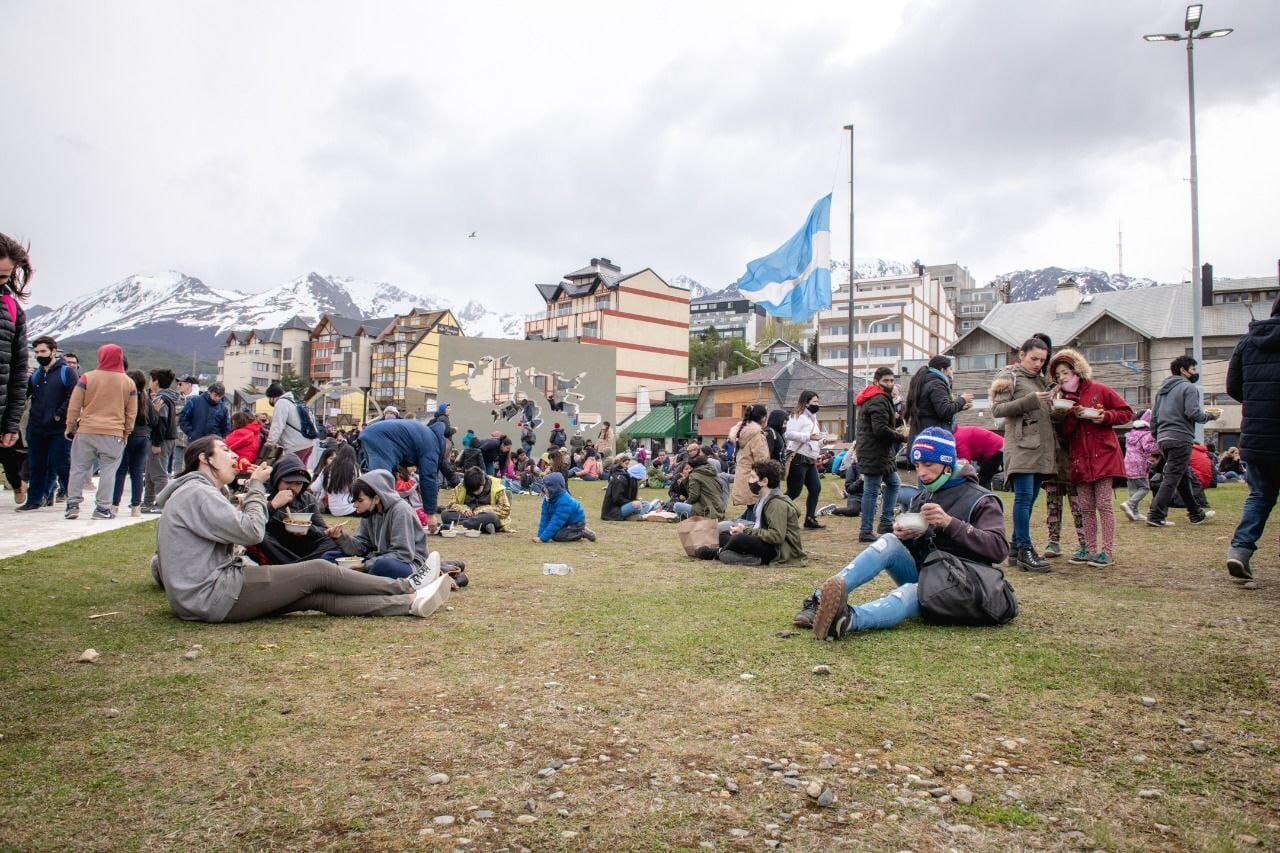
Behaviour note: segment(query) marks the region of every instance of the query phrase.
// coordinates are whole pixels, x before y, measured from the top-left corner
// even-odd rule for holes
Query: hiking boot
[[[1048,561],[1036,553],[1030,545],[1018,547],[1017,556],[1017,566],[1020,570],[1037,573],[1048,573],[1053,571]]]
[[[64,519],[71,520],[78,519],[79,515],[79,508],[78,504],[74,504],[69,502],[66,507],[64,515]]]
[[[485,534],[493,535],[496,531],[495,525],[491,523],[487,523],[481,526],[481,531]]]
[[[1253,553],[1249,549],[1232,547],[1228,550],[1227,566],[1230,576],[1242,580],[1250,580],[1254,578],[1249,564]]]
[[[718,558],[721,563],[728,565],[751,566],[758,566],[762,565],[762,560],[757,556],[744,554],[727,549],[720,549],[718,553]]]
[[[1212,510],[1206,510],[1203,515],[1198,518],[1194,518],[1189,521],[1193,525],[1197,525],[1202,524],[1210,520],[1216,516],[1216,511]]]
[[[1148,516],[1145,523],[1149,526],[1160,528],[1170,528],[1176,525],[1174,523],[1165,519],[1154,519]]]
[[[597,538],[596,534],[589,528],[584,528],[583,533],[583,538],[584,538],[591,542],[596,542]]]
[[[454,583],[446,576],[440,576],[426,586],[417,591],[411,605],[411,615],[421,618],[427,618],[439,609],[448,599]]]
[[[43,508],[44,504],[38,504],[24,503],[15,507],[15,512],[25,512],[34,511]]]
[[[819,598],[818,592],[816,589],[813,594],[804,599],[801,610],[793,617],[793,623],[796,627],[805,628],[812,628],[816,614]]]
[[[1090,563],[1093,557],[1083,545],[1075,551],[1069,559],[1069,563],[1076,565],[1082,565]]]
[[[1091,567],[1100,568],[1108,568],[1114,565],[1114,559],[1105,553],[1100,552],[1089,559],[1087,564]]]
[[[1046,548],[1042,555],[1045,558],[1050,559],[1059,558],[1062,554],[1062,548],[1058,542],[1049,542],[1046,546]]]
[[[876,541],[878,537],[872,533],[866,532],[860,532],[857,540],[861,543],[871,543]]]
[[[806,529],[812,529],[814,530],[825,529],[825,525],[819,523],[816,518],[810,517],[805,520],[803,526]]]
[[[836,504],[828,504],[819,508],[816,513],[816,516],[832,515],[835,511],[837,507]]]
[[[695,549],[695,558],[702,560],[713,560],[717,558],[720,552],[720,548],[716,546],[701,546]]]
[[[1138,514],[1135,507],[1131,505],[1127,500],[1121,503],[1122,511],[1130,522],[1135,522],[1138,520]]]
[[[818,592],[818,604],[813,622],[816,639],[823,640],[827,639],[831,627],[841,617],[846,615],[848,609],[847,602],[849,592],[843,577],[836,575],[825,580]]]

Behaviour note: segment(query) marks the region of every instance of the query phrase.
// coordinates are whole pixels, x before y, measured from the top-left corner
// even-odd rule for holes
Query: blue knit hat
[[[937,463],[950,467],[955,466],[956,456],[956,445],[954,437],[951,432],[939,427],[929,427],[918,434],[912,444],[910,452],[910,459],[912,463],[922,462],[931,463]]]

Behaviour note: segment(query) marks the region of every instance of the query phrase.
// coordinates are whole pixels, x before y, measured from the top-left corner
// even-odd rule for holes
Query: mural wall
[[[616,348],[567,342],[444,336],[440,342],[439,400],[453,405],[452,421],[461,433],[470,428],[483,437],[495,429],[513,437],[517,445],[522,422],[532,423],[538,438],[536,447],[544,448],[556,423],[571,437],[576,434],[594,440],[603,422],[614,418],[616,386]]]

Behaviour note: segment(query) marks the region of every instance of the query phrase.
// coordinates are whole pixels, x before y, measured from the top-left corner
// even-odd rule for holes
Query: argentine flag
[[[829,193],[814,205],[804,226],[789,240],[771,254],[749,262],[745,275],[736,283],[737,290],[771,315],[795,322],[808,322],[814,314],[832,306],[830,264],[830,210],[832,197]]]

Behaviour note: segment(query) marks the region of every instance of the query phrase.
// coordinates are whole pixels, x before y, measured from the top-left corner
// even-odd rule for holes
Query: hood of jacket
[[[1248,337],[1261,351],[1274,352],[1280,351],[1280,315],[1271,318],[1250,322],[1248,330]]]
[[[384,511],[403,499],[395,489],[395,483],[393,475],[385,469],[374,469],[358,477],[356,482],[363,482],[372,488],[379,497]]]
[[[865,387],[855,398],[855,404],[861,406],[868,400],[877,395],[882,394],[888,397],[889,393],[879,386],[873,383]]]
[[[120,346],[113,344],[104,344],[99,348],[97,370],[124,373],[124,352]]]
[[[1090,364],[1080,352],[1071,348],[1063,348],[1053,355],[1049,362],[1047,372],[1050,381],[1057,381],[1054,373],[1056,366],[1060,363],[1065,363],[1074,370],[1082,380],[1092,380],[1092,369]]]
[[[288,476],[304,475],[308,486],[312,481],[312,477],[305,464],[294,452],[283,453],[273,466],[268,483],[268,491],[274,495],[279,489],[281,482]]]
[[[548,500],[554,500],[566,490],[565,477],[561,473],[555,472],[545,476],[543,480],[543,485],[547,495]]]

